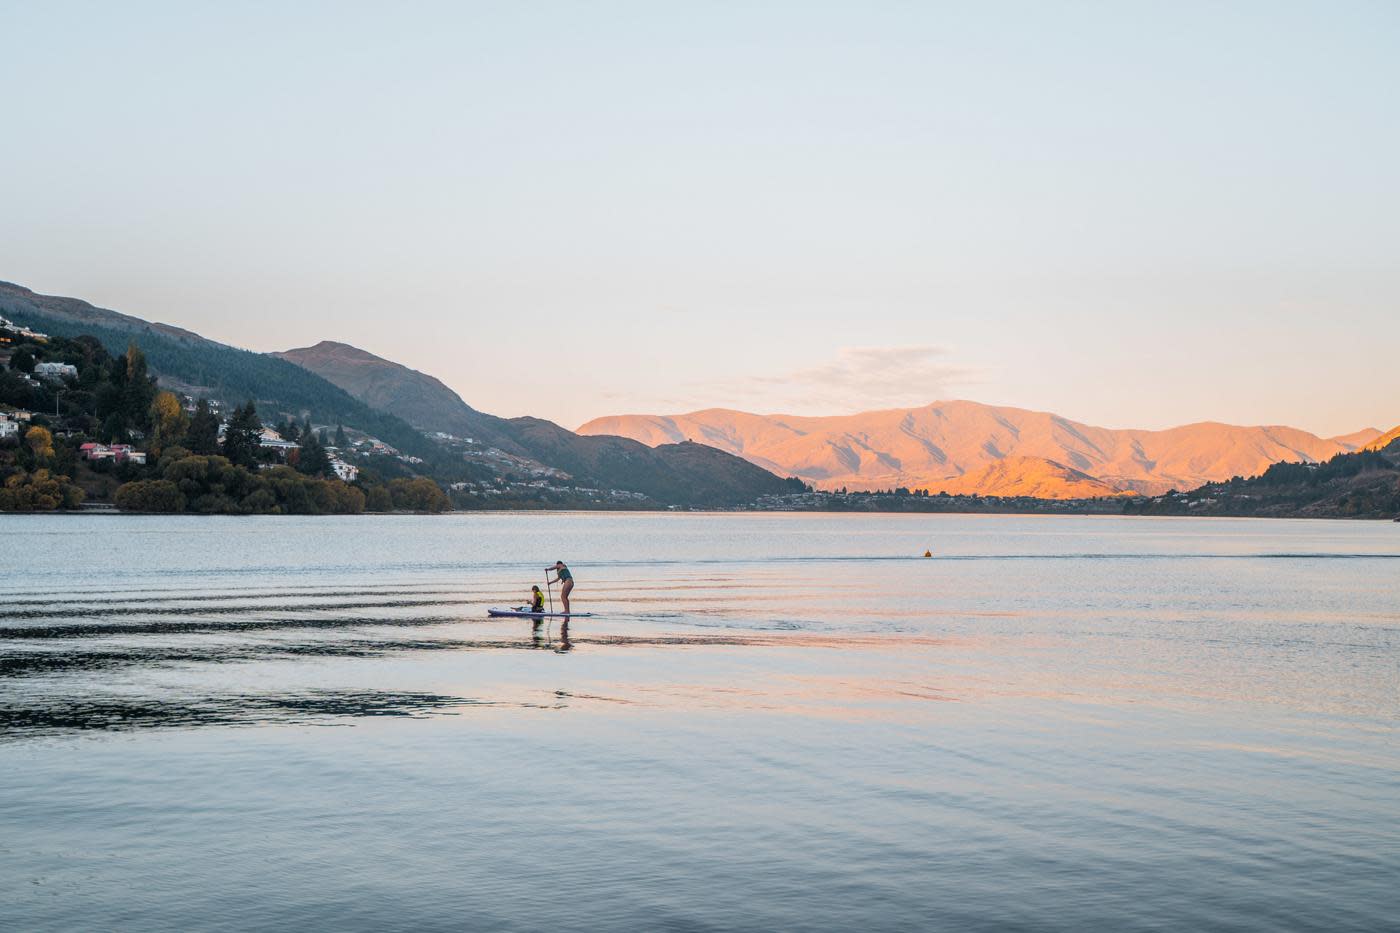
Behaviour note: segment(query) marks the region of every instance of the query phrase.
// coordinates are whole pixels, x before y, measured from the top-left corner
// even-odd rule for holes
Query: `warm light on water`
[[[358,518],[0,517],[0,872],[4,929],[401,929],[1382,930],[1400,913],[1400,526],[1388,523],[917,516],[515,514]],[[520,605],[558,557],[575,570],[575,608],[599,615],[562,627],[484,618],[488,605]]]

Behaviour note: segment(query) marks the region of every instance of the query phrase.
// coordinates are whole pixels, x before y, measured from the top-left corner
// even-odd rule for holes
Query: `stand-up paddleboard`
[[[582,618],[591,617],[593,613],[583,612],[566,613],[560,612],[555,613],[549,612],[532,612],[528,610],[492,607],[488,609],[488,615],[492,617],[513,617],[539,619],[552,618]]]

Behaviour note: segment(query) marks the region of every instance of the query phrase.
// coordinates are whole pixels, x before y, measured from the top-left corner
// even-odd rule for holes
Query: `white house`
[[[259,445],[264,451],[272,451],[282,463],[295,463],[295,455],[300,449],[300,445],[294,442],[289,441],[282,437],[279,432],[269,428],[263,428],[260,434]]]
[[[357,479],[358,473],[358,467],[337,458],[330,459],[330,465],[336,476],[340,479],[346,482],[353,482]]]
[[[17,437],[19,432],[19,424],[8,419],[0,420],[0,439],[12,437]]]
[[[40,362],[35,365],[34,374],[42,378],[77,378],[78,371],[75,365],[55,362]]]

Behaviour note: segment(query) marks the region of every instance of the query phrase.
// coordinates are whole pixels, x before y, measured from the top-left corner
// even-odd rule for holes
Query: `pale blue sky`
[[[1157,427],[1197,420],[1292,424],[1328,435],[1400,419],[1400,3],[902,3],[94,4],[1,2],[0,278],[182,326],[261,351],[339,338],[439,376],[475,406],[500,414],[538,414],[571,426],[596,415],[724,405],[762,411],[845,412],[956,397],[1046,409],[1107,427]]]

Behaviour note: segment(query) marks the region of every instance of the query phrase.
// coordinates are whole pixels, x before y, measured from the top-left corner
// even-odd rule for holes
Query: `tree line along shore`
[[[452,506],[441,485],[426,477],[384,477],[354,468],[353,482],[336,475],[329,437],[308,425],[282,424],[280,432],[265,428],[252,401],[237,406],[223,419],[209,400],[184,398],[159,387],[135,342],[122,355],[112,356],[95,337],[32,340],[9,352],[8,364],[0,375],[0,511],[45,511],[80,508],[84,503],[105,502],[125,511],[220,514],[350,514],[368,511],[446,511]],[[285,442],[268,444],[268,436]]]

